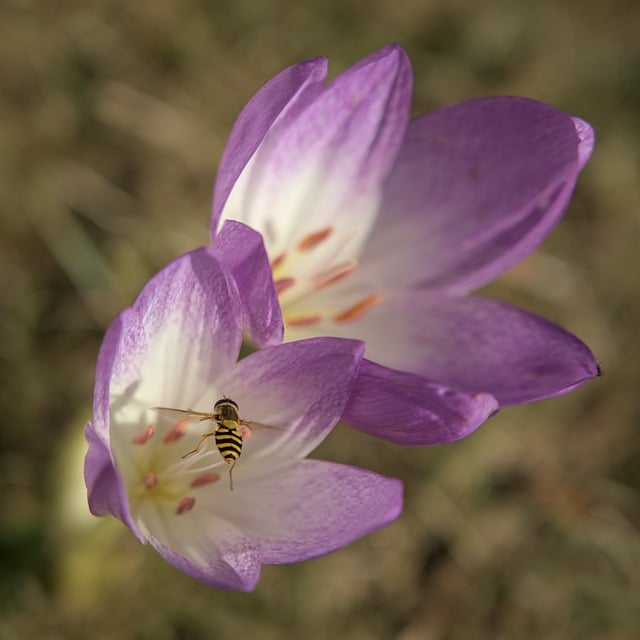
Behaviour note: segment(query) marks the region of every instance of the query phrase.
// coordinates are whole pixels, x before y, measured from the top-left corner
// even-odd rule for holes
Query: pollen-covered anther
[[[201,475],[192,480],[190,484],[191,488],[196,488],[217,482],[220,478],[220,474],[215,472],[209,472]]]
[[[240,436],[242,437],[243,441],[245,441],[250,437],[251,433],[251,429],[250,427],[245,425],[241,425],[238,430],[239,430]]]
[[[350,260],[338,264],[315,275],[314,278],[314,285],[317,290],[323,289],[330,285],[332,285],[343,280],[353,273],[357,269],[358,265],[357,260]]]
[[[276,279],[274,283],[277,293],[280,294],[295,285],[296,281],[293,277],[283,277],[283,278]]]
[[[271,261],[270,266],[272,271],[275,271],[284,261],[286,257],[286,254],[287,253],[283,252],[277,256]]]
[[[193,509],[195,505],[196,501],[195,497],[191,496],[184,496],[180,501],[175,511],[175,515],[181,515]]]
[[[143,484],[146,489],[151,489],[158,485],[159,481],[158,476],[152,472],[147,472],[143,479]]]
[[[188,422],[185,420],[181,420],[173,426],[173,428],[164,436],[163,441],[166,444],[172,443],[177,441],[181,439],[186,432],[188,427]]]
[[[383,302],[383,296],[379,294],[374,294],[365,298],[349,308],[333,317],[333,321],[340,323],[353,321],[359,319],[374,307]]]
[[[308,234],[298,243],[297,248],[299,251],[304,252],[308,251],[316,246],[329,237],[334,231],[333,227],[327,227],[325,229]]]
[[[133,444],[142,445],[146,443],[154,434],[156,430],[156,424],[149,424],[141,433],[133,438],[132,441]]]
[[[320,315],[311,315],[309,316],[301,316],[296,318],[290,319],[286,319],[286,324],[291,327],[306,327],[311,326],[318,323],[322,321],[323,317]]]

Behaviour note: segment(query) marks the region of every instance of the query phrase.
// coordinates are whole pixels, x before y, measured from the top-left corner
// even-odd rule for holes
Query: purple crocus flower
[[[362,359],[363,343],[336,338],[317,338],[266,347],[238,362],[243,326],[248,326],[255,341],[264,343],[280,324],[275,290],[271,281],[262,288],[259,302],[240,303],[237,281],[249,289],[259,287],[250,274],[270,273],[260,238],[250,230],[242,236],[243,246],[234,246],[234,224],[221,235],[221,244],[237,257],[232,276],[213,248],[198,249],[175,260],[149,281],[132,307],[123,311],[109,328],[101,348],[97,366],[93,418],[86,430],[89,447],[85,462],[85,475],[91,511],[96,515],[112,514],[124,522],[142,542],[149,543],[172,565],[214,587],[249,591],[257,585],[261,563],[291,563],[327,553],[393,521],[402,509],[401,482],[353,467],[305,458],[327,435],[342,414]],[[222,459],[213,436],[198,444],[202,435],[217,430],[214,421],[189,423],[180,416],[151,409],[157,405],[211,413],[215,401],[227,397],[236,402],[242,420],[261,422],[269,426],[241,430],[244,438],[241,454],[236,460],[231,492],[227,476],[229,468]]]
[[[217,246],[219,225],[226,220],[238,220],[262,233],[282,307],[286,341],[320,334],[365,340],[366,354],[360,381],[344,416],[353,425],[386,437],[392,419],[397,428],[391,437],[399,442],[424,443],[456,439],[473,430],[464,420],[454,427],[445,419],[436,430],[413,431],[406,424],[419,425],[418,413],[443,412],[441,403],[454,396],[444,385],[471,394],[487,391],[503,406],[527,402],[564,393],[598,374],[590,348],[570,333],[542,318],[512,306],[469,293],[503,273],[534,250],[555,225],[566,208],[579,172],[591,154],[594,138],[589,124],[545,104],[524,98],[505,97],[470,100],[409,121],[411,94],[411,66],[403,49],[394,45],[374,53],[325,85],[327,61],[321,57],[295,65],[275,76],[251,99],[236,122],[223,155],[215,187],[211,233],[213,246]],[[395,392],[414,403],[403,429],[389,408]],[[486,412],[489,401],[483,394],[474,410],[465,399],[466,412]],[[379,429],[371,424],[378,414]]]

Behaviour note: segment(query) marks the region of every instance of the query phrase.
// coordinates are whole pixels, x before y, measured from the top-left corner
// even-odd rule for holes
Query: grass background
[[[417,640],[531,638],[630,639],[640,637],[640,487],[638,294],[640,219],[640,4],[629,0],[564,1],[364,0],[319,3],[267,0],[58,1],[6,0],[0,7],[0,360],[0,639],[71,639],[328,638]],[[397,523],[329,556],[293,566],[266,568],[254,595],[214,592],[174,570],[135,540],[119,522],[89,517],[81,475],[84,423],[89,418],[94,366],[101,337],[112,317],[132,300],[149,275],[178,254],[206,242],[212,181],[230,126],[247,99],[274,73],[298,60],[321,54],[330,57],[332,76],[389,41],[401,42],[413,60],[416,113],[481,95],[514,94],[541,99],[592,122],[598,137],[594,156],[583,173],[566,219],[540,249],[486,292],[549,316],[587,341],[603,364],[605,376],[564,397],[506,410],[465,442],[435,448],[399,449],[339,426],[316,455],[360,465],[404,479],[407,509]]]

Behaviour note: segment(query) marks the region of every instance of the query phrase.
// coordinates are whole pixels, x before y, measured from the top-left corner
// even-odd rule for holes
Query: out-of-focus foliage
[[[1,401],[0,460],[0,638],[78,639],[279,638],[417,639],[630,639],[640,636],[640,476],[639,323],[640,225],[640,4],[626,0],[567,1],[379,0],[316,3],[195,0],[56,2],[8,0],[0,6],[0,310]],[[406,511],[397,523],[333,555],[292,567],[268,567],[256,592],[250,596],[212,591],[170,568],[116,521],[92,519],[87,512],[81,475],[83,423],[89,418],[93,370],[101,335],[115,313],[130,302],[149,275],[179,253],[206,242],[214,170],[235,117],[249,96],[277,70],[318,53],[331,57],[333,75],[391,40],[405,45],[415,68],[415,112],[480,95],[519,94],[543,100],[591,121],[598,135],[596,151],[582,177],[567,217],[541,250],[495,285],[490,293],[540,312],[565,325],[592,346],[606,375],[568,396],[506,411],[466,441],[431,449],[400,449],[340,427],[316,455],[402,477],[406,484]]]

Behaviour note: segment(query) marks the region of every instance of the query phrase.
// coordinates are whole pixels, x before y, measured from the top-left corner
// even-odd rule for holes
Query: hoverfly
[[[241,455],[243,443],[251,432],[251,428],[267,426],[241,419],[239,413],[239,408],[237,402],[225,397],[215,402],[212,413],[194,411],[190,409],[184,410],[165,407],[152,407],[152,410],[169,417],[181,417],[202,422],[210,420],[215,423],[216,428],[212,431],[202,435],[195,449],[183,455],[183,459],[198,452],[208,438],[213,437],[217,448],[224,461],[230,465],[229,472],[230,490],[233,490],[232,472],[236,462]]]

